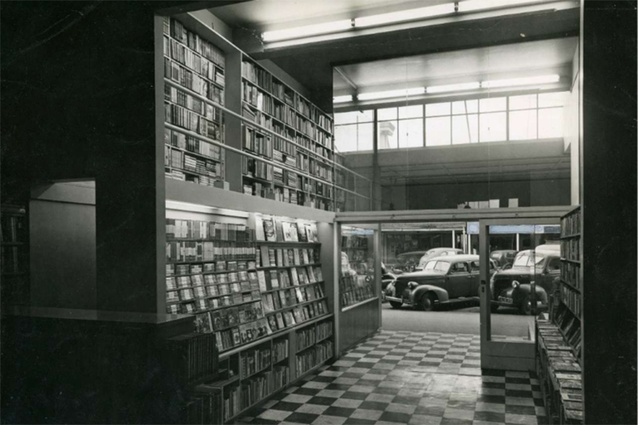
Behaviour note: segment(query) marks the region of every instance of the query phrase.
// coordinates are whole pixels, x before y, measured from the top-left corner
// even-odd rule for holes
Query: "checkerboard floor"
[[[493,371],[480,369],[480,337],[472,335],[381,331],[376,335],[354,347],[332,365],[326,366],[258,407],[252,409],[236,422],[243,424],[368,424],[469,425],[522,424],[526,425],[545,424],[546,419],[539,381],[533,372]]]

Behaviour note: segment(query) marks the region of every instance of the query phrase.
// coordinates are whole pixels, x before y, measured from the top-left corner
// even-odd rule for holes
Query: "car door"
[[[447,284],[449,297],[452,298],[465,297],[470,295],[472,274],[471,276],[468,264],[464,261],[455,261],[457,262],[452,262],[447,276]]]
[[[478,296],[479,294],[480,271],[480,267],[479,260],[470,261],[470,271],[471,279],[469,279],[470,283],[469,296]],[[490,260],[490,277],[494,270],[493,266]]]
[[[559,257],[549,257],[546,262],[545,268],[544,268],[542,276],[542,287],[548,292],[551,287],[552,283],[556,278],[560,276],[560,272],[561,264]]]

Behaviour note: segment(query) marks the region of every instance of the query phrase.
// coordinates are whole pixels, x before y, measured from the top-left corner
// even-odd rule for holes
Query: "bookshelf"
[[[582,285],[581,260],[582,256],[581,233],[581,207],[577,207],[561,218],[561,264],[560,287],[556,295],[558,299],[557,307],[551,309],[549,318],[537,318],[537,368],[550,423],[571,424],[583,423],[582,362]]]
[[[283,79],[271,72],[231,43],[207,27],[190,13],[162,19],[164,108],[164,169],[167,178],[222,188],[254,196],[327,211],[342,211],[355,208],[354,197],[363,198],[357,205],[364,205],[367,198],[346,185],[351,180],[341,158],[334,151],[332,117],[321,110]]]
[[[0,236],[1,259],[2,295],[3,304],[10,305],[28,305],[30,293],[29,282],[29,266],[28,221],[25,207],[14,205],[2,205],[0,212],[1,231]]]
[[[374,289],[375,283],[373,265],[369,260],[373,257],[372,249],[373,245],[373,232],[366,229],[359,229],[352,227],[342,226],[341,251],[341,256],[342,260],[339,284],[340,288],[340,300],[342,309],[373,299],[378,298]]]
[[[197,396],[192,402],[195,413],[185,412],[186,417],[210,417],[211,413],[202,412],[202,403],[207,406],[214,405],[219,422],[230,422],[250,408],[307,374],[334,357],[334,321],[329,292],[324,275],[318,225],[315,220],[227,209],[222,207],[227,202],[218,198],[216,207],[175,202],[166,203],[166,312],[193,314],[197,333],[214,336],[218,375],[195,380],[191,385]],[[180,186],[194,186],[184,182],[175,182]],[[246,199],[242,194],[235,194],[236,199]],[[200,191],[221,190],[200,187]],[[181,190],[180,196],[190,197]],[[251,196],[253,204],[258,200]]]

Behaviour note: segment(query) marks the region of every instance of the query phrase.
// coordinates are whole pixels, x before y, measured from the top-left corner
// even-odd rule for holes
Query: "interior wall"
[[[508,198],[518,198],[518,207],[535,206],[570,205],[570,179],[521,180],[517,181],[437,184],[427,185],[400,185],[384,188],[383,206],[392,202],[396,210],[409,209],[434,209],[457,208],[458,204],[468,201],[484,201],[492,199],[500,199],[500,208],[508,206]],[[406,194],[404,199],[400,194]]]
[[[71,183],[43,187],[34,193],[36,199],[32,199],[29,206],[30,234],[30,256],[31,306],[50,307],[86,309],[96,309],[96,223],[95,190],[94,186]]]

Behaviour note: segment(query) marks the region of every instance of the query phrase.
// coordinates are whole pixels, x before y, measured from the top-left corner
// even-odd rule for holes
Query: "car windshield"
[[[445,273],[449,270],[450,266],[450,263],[446,261],[436,260],[432,261],[428,261],[425,265],[423,270],[428,270],[439,271]]]
[[[536,254],[532,253],[523,253],[516,257],[513,264],[514,267],[531,267],[535,265],[540,265],[545,257],[544,255],[537,253]]]

